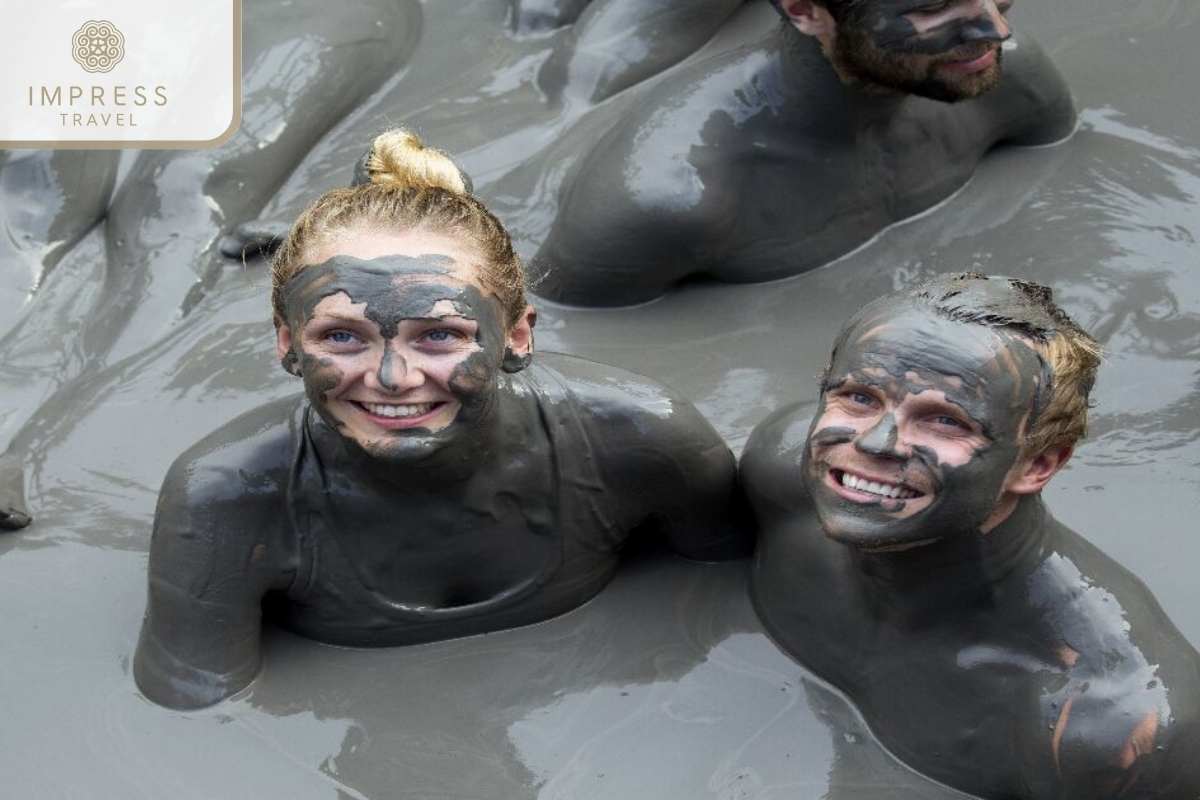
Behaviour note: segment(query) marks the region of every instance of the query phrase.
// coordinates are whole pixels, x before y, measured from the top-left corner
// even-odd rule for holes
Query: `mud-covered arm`
[[[1068,85],[1060,72],[1036,41],[1018,33],[1014,40],[1016,47],[1005,54],[1003,81],[992,99],[988,98],[998,130],[1003,132],[998,143],[1026,146],[1046,145],[1063,140],[1073,132],[1076,126],[1077,115]]]
[[[1084,682],[1062,705],[1052,729],[1051,758],[1055,785],[1053,796],[1082,800],[1096,798],[1200,798],[1200,743],[1194,712],[1184,719],[1176,718],[1164,701],[1164,696],[1154,681],[1133,688],[1102,679]]]
[[[194,465],[177,463],[171,470],[160,493],[150,550],[148,603],[134,662],[134,676],[142,693],[157,704],[180,709],[194,709],[214,704],[248,685],[259,671],[261,602],[269,587],[265,562],[272,557],[271,549],[252,528],[258,514],[239,503],[240,480]]]
[[[569,382],[579,416],[584,426],[606,495],[621,525],[636,537],[660,535],[677,554],[699,561],[724,560],[748,555],[753,549],[754,532],[736,480],[736,463],[726,443],[690,402],[673,391],[643,376],[576,359],[558,363],[576,379]]]
[[[1200,798],[1200,720],[1194,716],[1190,719],[1173,721],[1168,732],[1159,739],[1159,763],[1156,767],[1154,785],[1145,787],[1158,793],[1147,796],[1177,800]]]
[[[612,483],[618,487],[635,527],[662,535],[677,554],[696,561],[717,561],[748,556],[754,548],[754,529],[745,500],[736,481],[736,462],[726,443],[690,402],[672,394],[667,396],[671,414],[663,416],[640,409],[631,410],[632,426],[618,426],[605,443]]]
[[[553,98],[563,93],[587,102],[599,103],[636,84],[661,73],[694,53],[713,37],[742,4],[744,0],[668,0],[662,3],[643,0],[604,0],[591,3],[578,17],[569,35],[560,37],[550,58],[539,74],[539,85]]]

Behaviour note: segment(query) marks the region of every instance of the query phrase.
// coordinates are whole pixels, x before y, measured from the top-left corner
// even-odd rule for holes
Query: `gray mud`
[[[264,81],[249,88],[241,138],[207,154],[146,153],[127,161],[10,153],[0,174],[7,239],[0,246],[0,297],[11,310],[0,323],[0,441],[23,457],[34,526],[0,536],[0,770],[8,797],[880,798],[958,796],[908,772],[875,744],[855,713],[766,639],[745,596],[748,561],[706,567],[663,556],[638,556],[591,604],[549,623],[470,639],[388,650],[345,650],[270,631],[263,674],[249,689],[210,710],[186,713],[163,710],[138,696],[129,670],[145,599],[145,563],[156,492],[168,464],[187,446],[238,413],[301,389],[274,360],[266,268],[220,260],[212,244],[233,225],[256,217],[288,219],[319,190],[346,183],[371,134],[402,121],[458,158],[530,255],[546,228],[563,171],[640,90],[634,86],[599,107],[547,101],[532,82],[555,37],[512,38],[505,32],[506,0],[375,4],[399,43],[377,75],[336,53],[371,39],[339,5],[269,28],[293,4],[246,0],[247,67]],[[1082,119],[1075,137],[1055,147],[994,152],[957,196],[822,270],[765,286],[686,285],[656,303],[629,309],[580,311],[539,303],[538,346],[604,361],[656,377],[689,395],[737,451],[758,421],[787,401],[812,397],[836,329],[864,301],[939,271],[974,268],[1040,280],[1109,348],[1097,388],[1092,435],[1045,494],[1053,513],[1147,582],[1187,638],[1200,648],[1200,606],[1194,599],[1200,510],[1200,113],[1191,83],[1200,72],[1200,6],[1181,0],[1026,0],[1009,17],[1043,44],[1073,88]],[[706,48],[733,46],[776,23],[767,3],[754,0]],[[283,68],[320,43],[354,90],[338,94],[330,75]],[[311,113],[333,97],[354,107],[344,113]],[[94,227],[106,201],[117,211]]]

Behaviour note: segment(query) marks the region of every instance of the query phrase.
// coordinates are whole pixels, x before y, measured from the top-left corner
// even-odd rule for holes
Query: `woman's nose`
[[[398,392],[421,385],[425,377],[417,365],[395,348],[389,341],[386,343],[375,374],[376,381],[383,390],[391,392]]]

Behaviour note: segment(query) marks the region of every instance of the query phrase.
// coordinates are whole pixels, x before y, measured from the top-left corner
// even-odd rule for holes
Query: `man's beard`
[[[902,92],[941,102],[952,103],[977,97],[993,89],[999,82],[1002,72],[1002,49],[993,42],[967,43],[939,55],[927,55],[891,52],[883,49],[863,30],[850,26],[840,26],[829,59],[842,80],[860,82],[868,92],[883,94]],[[960,72],[947,69],[944,64],[968,61],[981,57],[993,48],[996,52],[996,60],[990,67],[977,72]]]

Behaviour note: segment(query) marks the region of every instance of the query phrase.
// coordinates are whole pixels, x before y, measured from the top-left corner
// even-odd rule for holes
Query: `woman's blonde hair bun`
[[[357,163],[352,187],[330,190],[312,203],[297,219],[276,254],[272,270],[272,306],[277,324],[288,322],[281,292],[284,284],[307,267],[334,255],[341,234],[347,232],[365,233],[421,231],[444,234],[477,252],[476,276],[480,285],[500,301],[508,328],[518,323],[526,311],[525,272],[503,225],[472,192],[469,179],[446,153],[425,146],[416,134],[398,127],[375,138],[369,153]]]
[[[403,189],[440,188],[459,194],[469,193],[464,177],[451,158],[439,150],[425,146],[419,136],[403,128],[395,128],[384,133],[375,138],[364,165],[371,182]]]

